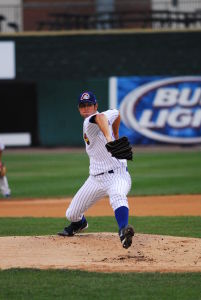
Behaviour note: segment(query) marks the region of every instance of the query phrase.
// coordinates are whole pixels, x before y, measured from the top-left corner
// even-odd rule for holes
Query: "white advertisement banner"
[[[0,79],[14,79],[16,75],[16,71],[15,54],[15,43],[12,41],[1,41],[0,44]]]

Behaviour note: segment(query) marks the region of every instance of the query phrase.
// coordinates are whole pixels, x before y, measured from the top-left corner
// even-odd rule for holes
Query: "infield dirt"
[[[104,272],[201,272],[201,239],[143,234],[136,233],[134,237],[132,246],[127,250],[122,248],[119,238],[117,233],[85,233],[66,238],[55,236],[0,237],[0,269],[19,268],[62,269],[75,269]],[[201,195],[185,195],[181,196],[171,196],[141,197],[129,198],[130,211],[131,215],[142,216],[154,215],[167,216],[182,216],[186,215],[197,216],[201,216]],[[46,199],[44,200],[30,199],[28,200],[0,200],[0,217],[6,216],[19,217],[23,216],[46,217],[65,217],[65,211],[71,199]],[[113,215],[107,199],[103,199],[88,211],[86,215],[94,216]]]

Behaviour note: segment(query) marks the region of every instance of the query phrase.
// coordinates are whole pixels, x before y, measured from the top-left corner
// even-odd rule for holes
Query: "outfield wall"
[[[83,145],[82,138],[82,121],[77,112],[76,101],[77,97],[82,90],[89,89],[97,94],[101,110],[107,109],[109,97],[108,84],[108,78],[112,76],[136,76],[159,75],[168,76],[201,75],[201,31],[155,31],[125,31],[101,33],[87,31],[76,33],[34,33],[10,35],[1,35],[0,41],[14,41],[16,54],[16,78],[5,81],[12,85],[13,82],[21,84],[31,83],[36,88],[35,99],[37,110],[36,114],[37,122],[35,130],[34,144],[38,144],[44,146]],[[1,101],[4,110],[12,110],[12,102],[25,96],[21,93],[7,101]],[[11,119],[15,118],[17,107],[13,105],[15,109]],[[0,80],[0,89],[4,85],[5,80]],[[24,120],[24,130],[26,131],[26,120]],[[23,110],[23,106],[19,105],[19,111]],[[5,124],[9,120],[1,120]],[[6,130],[5,125],[0,131]],[[11,127],[6,131],[13,131]],[[26,102],[30,98],[26,96]]]

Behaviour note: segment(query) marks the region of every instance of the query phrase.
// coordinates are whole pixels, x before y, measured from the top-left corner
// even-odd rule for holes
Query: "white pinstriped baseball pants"
[[[114,173],[108,174],[110,173],[105,173],[102,175],[94,176],[90,175],[86,181],[76,194],[72,200],[66,212],[66,216],[69,221],[74,222],[81,220],[85,211],[99,200],[105,196],[109,196],[110,205],[114,211],[121,206],[125,206],[128,207],[128,202],[127,195],[131,188],[131,178],[129,173],[126,169],[126,167],[121,167],[123,168],[114,169]]]

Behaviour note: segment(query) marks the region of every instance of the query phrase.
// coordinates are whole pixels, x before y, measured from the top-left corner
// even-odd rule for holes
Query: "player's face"
[[[86,118],[95,113],[96,113],[98,105],[96,103],[96,105],[89,103],[81,103],[78,108],[81,116],[84,118]]]

